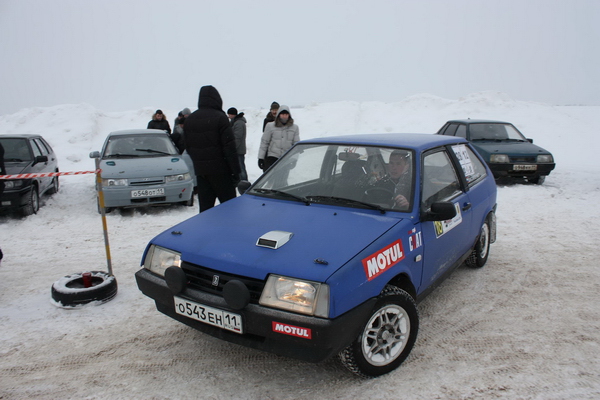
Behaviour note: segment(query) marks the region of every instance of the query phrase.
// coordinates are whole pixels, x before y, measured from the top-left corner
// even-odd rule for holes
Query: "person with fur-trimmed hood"
[[[214,207],[217,197],[221,203],[236,197],[236,186],[239,181],[240,167],[237,154],[235,140],[228,117],[222,109],[223,102],[217,89],[212,86],[203,86],[200,90],[198,104],[198,109],[187,117],[183,126],[185,147],[192,160],[197,180],[198,196],[200,213]]]
[[[267,123],[265,130],[262,136],[258,157],[258,165],[264,172],[279,158],[296,143],[300,140],[299,135],[299,127],[295,124],[290,112],[289,106],[281,105],[278,111],[274,122]]]
[[[153,114],[152,119],[147,125],[147,129],[158,129],[167,131],[170,135],[171,131],[171,128],[166,116],[160,109]]]

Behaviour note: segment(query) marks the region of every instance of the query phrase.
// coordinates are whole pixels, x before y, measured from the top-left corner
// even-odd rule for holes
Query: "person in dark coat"
[[[241,171],[238,159],[235,140],[228,117],[222,109],[223,102],[217,89],[212,86],[203,86],[200,90],[198,105],[198,109],[187,117],[184,124],[184,135],[185,147],[192,160],[197,180],[198,194],[200,213],[214,207],[217,197],[221,203],[236,197],[236,186],[239,181],[239,175]]]
[[[5,152],[4,148],[0,142],[0,175],[4,175],[8,174],[6,172],[4,160],[4,156]],[[4,180],[0,180],[0,199],[1,199],[5,186]],[[0,248],[0,261],[2,260],[3,256],[2,250]]]
[[[170,135],[171,129],[168,121],[166,116],[163,114],[162,110],[159,109],[153,114],[152,119],[148,124],[147,129],[158,129],[167,131]]]
[[[5,151],[4,148],[0,142],[0,175],[6,175],[6,172],[4,158]],[[2,196],[5,186],[4,180],[0,180],[0,197]]]
[[[265,130],[265,128],[268,122],[274,122],[278,111],[280,106],[278,102],[273,102],[271,105],[269,113],[266,116],[263,122],[263,133]]]
[[[245,165],[246,143],[246,125],[247,121],[244,116],[244,112],[238,113],[236,108],[232,107],[227,110],[228,118],[230,119],[236,145],[237,152],[241,170],[240,179],[247,181],[248,177]]]

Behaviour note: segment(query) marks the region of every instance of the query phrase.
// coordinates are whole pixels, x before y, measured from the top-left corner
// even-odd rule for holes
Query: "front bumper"
[[[109,187],[103,186],[104,203],[105,207],[130,207],[143,206],[157,204],[166,204],[184,202],[189,201],[193,194],[193,180],[188,181],[165,183],[165,184],[145,186],[117,186]],[[164,195],[132,198],[131,192],[135,190],[141,190],[145,189],[152,190],[150,189],[164,188]]]
[[[197,290],[186,288],[177,296],[212,307],[233,312],[242,316],[244,334],[239,334],[203,323],[176,313],[174,303],[174,296],[163,278],[152,273],[145,269],[141,269],[135,275],[138,288],[147,296],[155,300],[157,310],[191,327],[215,337],[234,343],[279,355],[311,362],[320,362],[338,353],[354,341],[370,316],[376,301],[375,297],[370,299],[343,315],[334,319],[326,319],[303,315],[265,307],[257,304],[248,304],[243,310],[232,310],[222,297]],[[274,332],[274,323],[282,324],[310,330],[311,338],[307,339]]]
[[[17,209],[27,204],[29,199],[32,186],[30,184],[29,186],[16,190],[7,191],[6,188],[0,197],[0,209]]]
[[[555,163],[541,164],[513,163],[487,163],[495,178],[509,177],[518,178],[545,176],[549,175],[551,171],[555,168]],[[521,170],[515,169],[515,165],[530,165],[535,166],[535,170]]]

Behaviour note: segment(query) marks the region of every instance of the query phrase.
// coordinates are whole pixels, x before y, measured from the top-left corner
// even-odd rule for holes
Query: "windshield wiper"
[[[305,203],[306,205],[310,205],[310,203],[307,198],[306,198],[299,196],[286,192],[278,190],[272,189],[255,188],[253,191],[263,194],[272,194],[279,195],[293,199],[297,201]]]
[[[141,157],[141,155],[135,154],[131,154],[118,153],[114,154],[111,154],[106,157],[112,158],[129,157]]]
[[[5,158],[4,161],[7,162],[22,162],[25,161],[19,158]]]
[[[140,151],[152,153],[156,153],[166,155],[171,155],[170,153],[157,150],[151,149],[140,149],[136,148],[135,151]]]
[[[386,213],[386,210],[382,207],[376,204],[361,201],[352,199],[332,196],[307,196],[308,201],[317,201],[321,200],[330,201],[338,203],[351,204],[365,206],[365,207],[377,210],[384,214]]]

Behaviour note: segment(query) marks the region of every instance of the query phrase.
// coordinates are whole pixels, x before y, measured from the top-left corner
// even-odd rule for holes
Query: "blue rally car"
[[[490,169],[464,138],[419,134],[369,134],[315,139],[299,142],[251,186],[247,181],[244,194],[187,220],[158,235],[149,244],[143,256],[143,268],[135,274],[139,289],[154,300],[159,311],[189,326],[224,340],[281,355],[316,362],[336,355],[349,370],[362,377],[373,377],[393,371],[407,358],[416,340],[419,324],[417,304],[454,269],[464,263],[471,267],[482,267],[487,261],[490,244],[495,241],[496,184]]]

